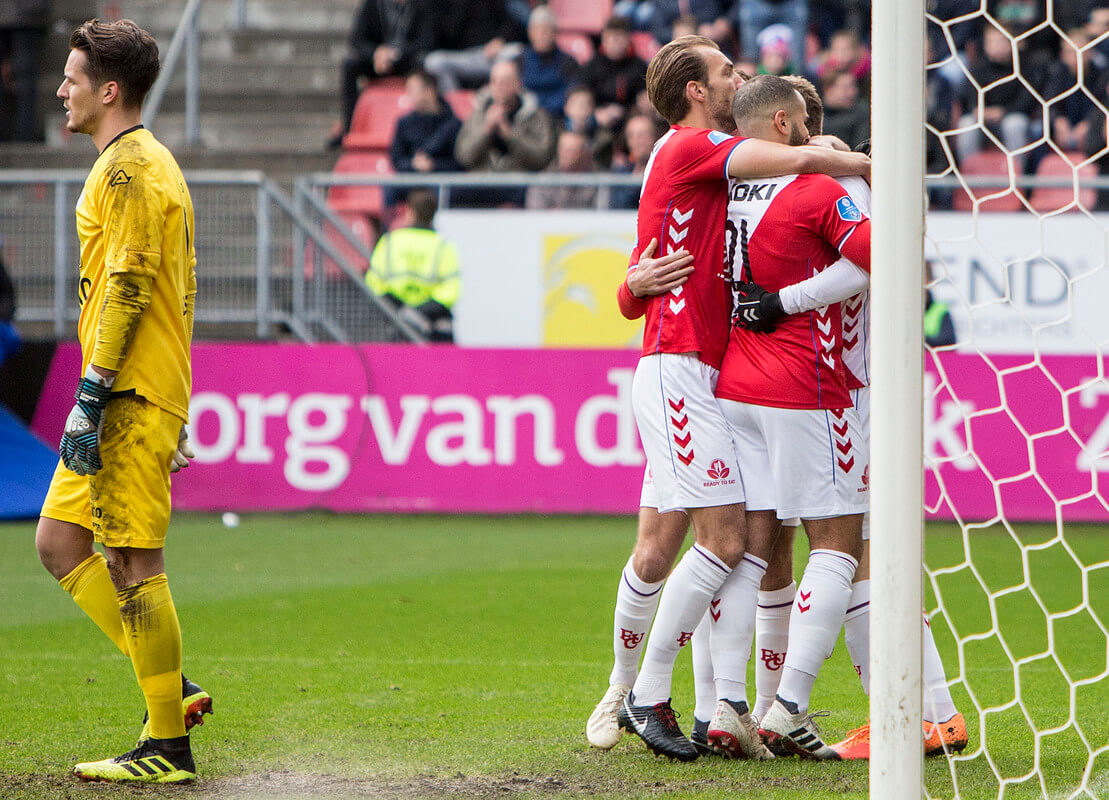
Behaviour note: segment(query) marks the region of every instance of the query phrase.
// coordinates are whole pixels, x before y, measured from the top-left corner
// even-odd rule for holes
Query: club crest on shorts
[[[724,460],[718,458],[712,460],[706,472],[706,474],[709,479],[703,483],[704,488],[736,484],[736,480],[729,477],[731,470]]]

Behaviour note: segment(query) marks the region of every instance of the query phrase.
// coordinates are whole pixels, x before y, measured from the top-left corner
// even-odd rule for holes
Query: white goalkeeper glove
[[[62,461],[67,468],[79,475],[95,475],[101,468],[100,442],[104,422],[103,417],[114,379],[105,377],[96,372],[90,364],[79,384],[75,397],[77,401],[66,420],[63,436],[59,448]]]
[[[190,460],[194,459],[195,455],[189,443],[187,425],[182,424],[181,428],[177,448],[172,458],[169,471],[175,473],[189,466]]]

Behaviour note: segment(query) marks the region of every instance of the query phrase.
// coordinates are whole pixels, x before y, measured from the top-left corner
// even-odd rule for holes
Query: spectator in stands
[[[39,62],[50,14],[50,0],[3,0],[0,4],[0,61],[7,61],[9,79],[14,91],[15,109],[5,107],[6,93],[0,91],[0,118],[8,120],[12,127],[7,131],[14,141],[41,141],[37,123],[37,109]]]
[[[933,349],[941,347],[949,347],[955,345],[957,341],[955,327],[948,306],[941,302],[934,300],[930,290],[926,290],[925,297],[924,332],[925,342],[928,348]]]
[[[431,13],[435,19],[436,49],[425,58],[424,67],[437,78],[440,88],[445,92],[481,86],[489,79],[492,66],[496,61],[515,58],[521,53],[524,31],[508,11],[504,0],[439,0]]]
[[[853,74],[849,72],[827,74],[822,81],[822,91],[824,103],[824,113],[823,130],[825,134],[837,136],[853,148],[869,138],[870,113],[867,103],[861,99],[857,81]]]
[[[561,116],[569,87],[576,83],[579,67],[576,60],[556,45],[557,22],[555,16],[547,6],[540,6],[531,11],[527,31],[528,40],[517,60],[522,82],[525,88],[535,94],[541,107],[556,118]]]
[[[14,284],[9,274],[1,253],[0,256],[0,364],[19,349],[22,343],[14,325],[16,295]],[[2,239],[0,239],[0,249],[2,249]]]
[[[1015,37],[1020,35],[1044,20],[1046,11],[1043,0],[987,0],[987,10],[991,17],[998,22],[1005,31]],[[1062,7],[1066,3],[1057,3]]]
[[[669,34],[670,40],[676,39],[688,35],[697,35],[698,27],[697,18],[689,13],[676,18],[671,25]],[[656,36],[656,41],[660,41]]]
[[[611,162],[613,137],[610,131],[599,126],[594,115],[595,105],[592,92],[588,87],[579,85],[569,91],[563,111],[563,129],[586,136],[594,163],[605,168]]]
[[[1042,98],[1047,102],[1060,98],[1050,106],[1051,139],[1060,148],[1067,151],[1078,151],[1085,147],[1090,125],[1088,118],[1091,111],[1097,110],[1097,106],[1084,91],[1073,92],[1074,87],[1079,85],[1093,89],[1097,86],[1098,76],[1090,58],[1090,48],[1082,52],[1083,76],[1079,78],[1079,51],[1089,43],[1088,33],[1082,28],[1076,28],[1067,32],[1068,41],[1061,42],[1059,58],[1051,63],[1041,89]],[[1060,96],[1068,92],[1072,92],[1065,97]]]
[[[655,142],[661,134],[660,127],[652,117],[636,114],[629,118],[625,126],[621,146],[617,148],[612,169],[615,172],[643,176]],[[610,206],[615,209],[637,209],[640,192],[639,187],[614,187],[611,191]]]
[[[374,78],[405,74],[418,65],[433,43],[432,8],[430,0],[364,0],[357,13],[348,43],[348,51],[342,62],[340,91],[341,121],[336,125],[328,144],[329,148],[338,148],[350,126],[359,93],[360,78]]]
[[[1083,148],[1087,157],[1097,157],[1096,163],[1098,167],[1099,175],[1102,179],[1109,179],[1109,153],[1105,153],[1107,138],[1107,117],[1105,111],[1095,105],[1086,118],[1087,139]],[[1109,71],[1102,73],[1098,80],[1098,84],[1094,91],[1094,95],[1102,105],[1109,109]],[[1098,188],[1096,206],[1097,211],[1109,211],[1109,182],[1104,186]]]
[[[768,27],[759,33],[757,40],[759,48],[759,60],[757,68],[757,74],[766,74],[780,76],[792,74],[797,70],[792,60],[793,56],[792,32],[786,25],[776,24]]]
[[[857,32],[862,38],[867,38],[870,30],[871,12],[871,0],[809,0],[809,30],[815,34],[822,50],[837,31],[847,29]],[[937,8],[947,3],[965,5],[965,0],[926,0],[927,12],[938,15]],[[966,11],[957,10],[952,16],[958,16]]]
[[[1090,41],[1101,39],[1097,44],[1093,45],[1090,56],[1099,72],[1104,72],[1109,65],[1109,36],[1105,36],[1109,31],[1109,6],[1101,6],[1099,1],[1099,5],[1090,10],[1085,30]]]
[[[998,137],[1007,150],[1011,152],[1027,144],[1030,137],[1029,116],[1042,114],[1040,103],[1014,72],[1014,44],[1004,31],[992,24],[987,24],[984,28],[980,51],[974,39],[970,41],[964,56],[966,67],[973,81],[965,85],[961,104],[965,114],[959,119],[959,127],[969,127],[977,122],[980,102],[983,121],[992,134]],[[972,130],[958,136],[955,142],[960,162],[982,149],[983,135],[980,130]],[[1038,73],[1027,70],[1032,65],[1024,61],[1022,52],[1022,69],[1029,75]],[[980,98],[978,87],[989,87]]]
[[[804,40],[808,25],[808,0],[741,0],[737,2],[741,55],[748,59],[756,58],[760,50],[759,33],[771,25],[782,24],[792,32],[789,41],[791,48],[790,62],[799,66],[804,63]]]
[[[390,149],[391,162],[395,172],[453,172],[462,170],[453,153],[461,123],[438,91],[434,77],[421,68],[409,73],[405,83],[405,93],[413,110],[398,119]],[[395,189],[386,192],[386,205],[394,205],[397,199]]]
[[[650,31],[658,42],[664,43],[678,37],[673,30],[674,23],[683,18],[691,18],[695,27],[692,33],[705,36],[730,51],[734,46],[735,27],[733,21],[735,17],[735,0],[654,0],[650,26],[642,29]]]
[[[526,207],[530,209],[578,209],[591,208],[596,205],[597,189],[596,185],[574,185],[570,186],[533,186],[527,189]],[[559,134],[555,159],[546,171],[555,174],[568,175],[592,173],[595,168],[590,152],[588,140],[580,133],[564,130]]]
[[[502,61],[495,64],[491,72],[489,84],[478,93],[473,112],[460,131],[456,144],[455,155],[460,164],[468,170],[502,172],[542,170],[550,163],[555,137],[555,126],[549,114],[540,108],[534,95],[523,90],[515,61]],[[523,204],[523,191],[506,192],[484,192],[486,202],[492,205],[504,203]]]
[[[585,65],[582,75],[582,82],[590,87],[593,92],[597,108],[595,113],[598,123],[611,131],[617,131],[631,109],[635,105],[638,94],[646,89],[647,63],[636,55],[632,46],[630,26],[626,18],[614,16],[606,22],[602,31],[599,51],[591,61]]]
[[[426,189],[412,189],[401,211],[401,226],[386,234],[376,243],[365,279],[368,288],[383,299],[408,323],[432,342],[453,342],[453,322],[452,309],[459,296],[460,286],[457,251],[455,245],[435,232],[433,222],[438,207],[435,193]]]
[[[850,72],[855,78],[863,95],[868,94],[871,63],[870,52],[863,45],[855,31],[849,30],[841,30],[834,34],[830,41],[828,48],[821,59],[817,72],[819,79],[830,72]]]
[[[957,92],[941,68],[928,68],[925,74],[926,123],[938,132],[954,129],[957,118]],[[936,175],[942,174],[952,165],[940,138],[930,130],[926,130],[926,173]],[[934,187],[929,189],[929,202],[932,209],[949,208],[952,200],[952,189]],[[932,39],[926,38],[925,43],[927,56],[926,61],[930,65],[935,63]]]

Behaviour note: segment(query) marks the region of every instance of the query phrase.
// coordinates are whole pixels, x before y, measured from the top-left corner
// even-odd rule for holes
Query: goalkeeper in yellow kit
[[[190,348],[196,291],[193,206],[175,158],[141,125],[141,106],[160,69],[155,39],[128,20],[107,23],[92,19],[73,32],[59,95],[67,111],[66,124],[70,132],[88,134],[99,152],[76,206],[77,226],[80,241],[79,326],[83,373],[61,442],[61,458],[45,500],[36,534],[36,548],[45,567],[132,663],[149,715],[136,748],[119,757],[75,765],[75,773],[84,780],[182,782],[196,778],[187,730],[211,710],[211,697],[181,675],[181,631],[164,569],[163,549],[170,516],[170,472],[186,464],[189,453],[185,429],[191,384]]]

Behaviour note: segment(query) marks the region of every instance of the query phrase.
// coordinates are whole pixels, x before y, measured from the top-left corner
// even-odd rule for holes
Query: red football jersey
[[[733,183],[729,190],[728,234],[737,280],[754,281],[771,292],[805,279],[837,261],[840,247],[865,218],[838,181],[823,175],[797,175]],[[717,397],[782,408],[842,408],[852,405],[842,353],[841,306],[837,303],[804,313],[782,317],[772,333],[756,333],[734,325],[717,387]]]
[[[646,167],[637,220],[636,251],[642,251],[653,238],[659,241],[656,257],[685,247],[693,256],[694,271],[685,284],[664,295],[651,298],[645,318],[643,354],[699,352],[701,361],[719,370],[727,344],[731,310],[730,278],[724,268],[725,226],[727,207],[727,163],[732,152],[744,139],[705,129],[674,126],[659,140]]]

